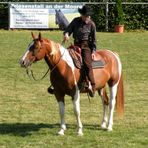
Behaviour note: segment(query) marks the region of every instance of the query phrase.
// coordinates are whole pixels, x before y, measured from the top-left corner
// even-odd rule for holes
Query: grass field
[[[32,147],[37,148],[109,148],[144,148],[148,147],[148,70],[148,32],[133,32],[121,34],[111,33],[97,33],[97,42],[98,48],[114,50],[119,53],[123,65],[125,92],[125,114],[123,119],[118,119],[114,113],[114,128],[113,132],[104,131],[99,128],[102,117],[102,110],[101,101],[97,94],[89,103],[87,95],[81,95],[81,117],[84,127],[84,136],[79,138],[76,134],[76,122],[70,97],[66,96],[66,120],[68,127],[68,129],[65,136],[57,136],[56,134],[59,129],[59,118],[58,105],[54,97],[48,94],[46,90],[49,85],[49,77],[46,77],[44,80],[36,82],[28,78],[24,69],[20,68],[18,61],[25,51],[26,48],[31,41],[30,31],[6,31],[0,30],[0,148],[28,148]],[[32,66],[36,77],[39,78],[46,72],[47,66],[44,61],[42,61]],[[42,31],[43,36],[50,39],[58,42],[62,42],[62,32],[54,31]]]

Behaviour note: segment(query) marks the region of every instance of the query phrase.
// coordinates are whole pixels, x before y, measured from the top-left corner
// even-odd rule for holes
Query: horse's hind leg
[[[73,98],[74,112],[76,117],[78,128],[78,135],[82,136],[83,134],[82,128],[83,128],[80,117],[80,92],[78,88],[76,88],[76,90],[75,95],[71,98]]]
[[[106,129],[107,127],[108,119],[107,115],[108,117],[108,104],[109,100],[107,95],[106,90],[107,89],[103,88],[99,91],[99,95],[101,96],[103,108],[103,116],[101,126],[102,129]]]
[[[108,131],[112,131],[113,121],[113,114],[116,102],[117,87],[117,83],[111,87],[110,88],[110,103],[109,105],[110,111],[109,115],[108,128],[107,127]]]

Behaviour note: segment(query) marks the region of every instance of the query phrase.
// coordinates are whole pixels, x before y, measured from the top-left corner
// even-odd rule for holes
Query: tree
[[[124,20],[123,11],[122,4],[121,0],[116,0],[115,13],[115,24],[118,25],[123,25],[124,24]]]

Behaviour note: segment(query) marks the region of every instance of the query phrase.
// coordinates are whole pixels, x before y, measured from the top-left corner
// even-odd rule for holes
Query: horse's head
[[[21,66],[26,68],[32,64],[33,63],[44,58],[46,53],[45,46],[43,43],[43,40],[41,36],[41,33],[39,33],[38,38],[35,37],[33,33],[31,33],[33,40],[28,46],[26,51],[22,58],[21,57],[20,64]]]

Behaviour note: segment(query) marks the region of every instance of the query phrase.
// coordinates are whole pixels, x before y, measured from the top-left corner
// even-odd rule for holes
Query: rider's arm
[[[69,37],[73,32],[74,30],[74,26],[76,25],[76,19],[73,19],[72,21],[65,30],[63,34],[65,35],[66,33]]]
[[[95,52],[96,50],[96,27],[94,23],[93,23],[91,27],[91,48],[92,52]]]

